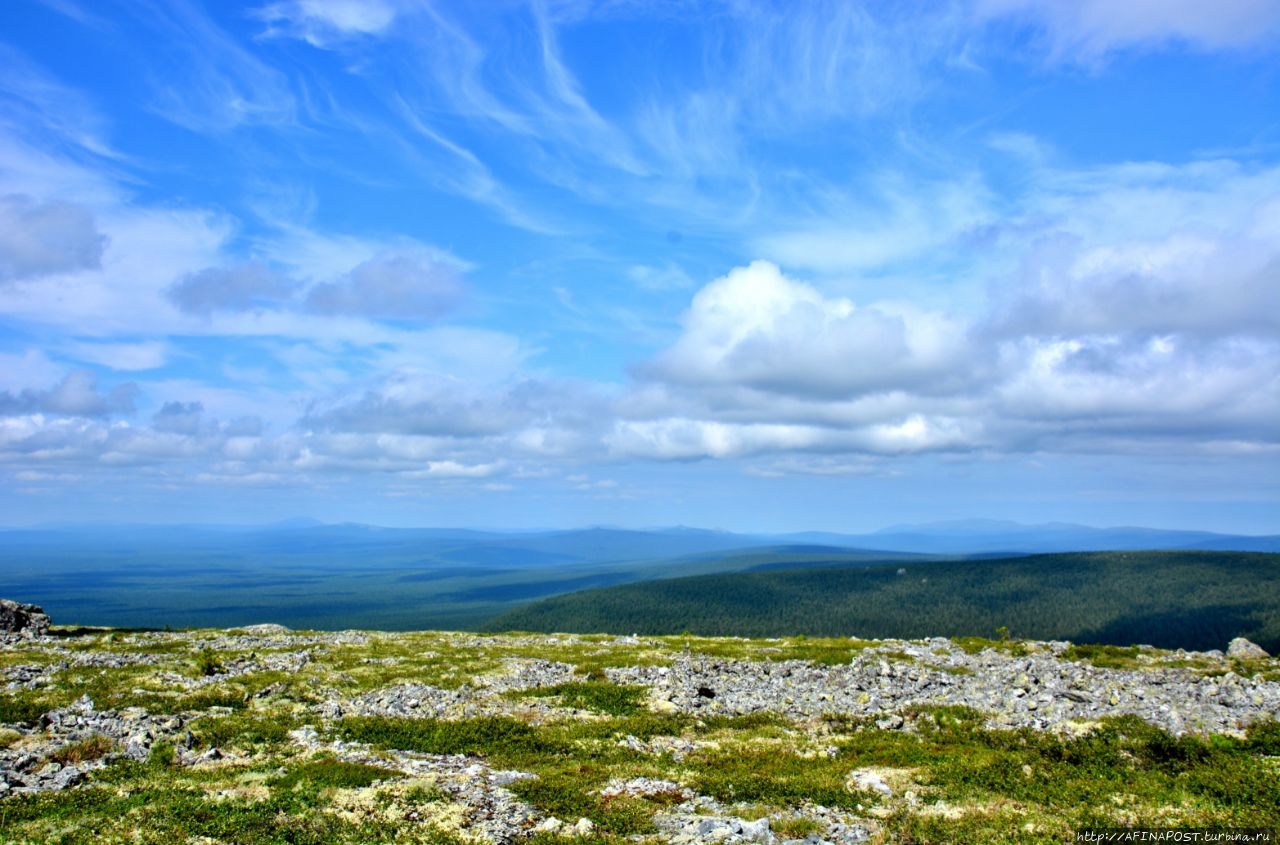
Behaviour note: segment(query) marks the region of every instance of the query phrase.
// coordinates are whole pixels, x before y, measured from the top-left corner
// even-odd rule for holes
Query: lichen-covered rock
[[[1238,659],[1255,659],[1266,658],[1270,656],[1264,649],[1244,637],[1237,637],[1228,644],[1227,657]]]
[[[51,622],[49,617],[42,608],[33,604],[25,604],[6,599],[0,599],[0,633],[12,633],[27,637],[43,636],[48,632]]]

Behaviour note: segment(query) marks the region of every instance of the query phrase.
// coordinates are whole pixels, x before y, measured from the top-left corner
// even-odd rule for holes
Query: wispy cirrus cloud
[[[287,76],[228,34],[199,3],[188,0],[152,4],[129,0],[125,5],[142,25],[154,32],[153,54],[143,57],[150,79],[152,108],[164,118],[195,132],[222,132],[244,125],[289,125],[297,119],[297,104]]]
[[[1204,51],[1266,48],[1280,42],[1280,8],[1266,0],[1230,0],[1209,4],[1193,0],[1130,0],[1120,3],[1103,0],[976,0],[973,8],[979,20],[986,21],[1010,18],[1034,26],[1042,33],[1050,60],[1091,63],[1104,59],[1108,54],[1127,49],[1151,49],[1187,47]]]

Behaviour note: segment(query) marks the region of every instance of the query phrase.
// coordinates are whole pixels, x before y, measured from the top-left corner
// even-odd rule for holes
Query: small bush
[[[548,687],[536,688],[523,691],[520,695],[530,697],[544,697],[559,696],[564,706],[579,709],[585,709],[616,716],[632,715],[642,710],[646,687],[614,684],[608,681],[588,680],[584,682],[570,682]]]
[[[176,765],[176,749],[172,743],[160,741],[153,744],[150,749],[147,761],[147,766],[153,769],[162,769],[171,768]]]
[[[820,833],[825,830],[825,826],[813,819],[802,817],[788,817],[771,821],[771,829],[780,836],[789,839],[803,839],[811,835]]]
[[[1271,718],[1251,724],[1247,729],[1245,743],[1247,748],[1255,753],[1271,756],[1280,756],[1280,720]]]
[[[294,725],[282,718],[259,717],[242,714],[227,715],[193,720],[191,729],[198,742],[205,747],[252,747],[287,742],[288,732]]]
[[[289,788],[301,783],[306,783],[323,788],[362,788],[367,787],[378,781],[402,777],[402,772],[376,766],[330,759],[322,759],[297,766],[281,776],[268,781],[268,785]]]
[[[210,677],[224,672],[225,668],[215,653],[209,646],[201,649],[196,658],[196,669],[201,676]]]
[[[1138,661],[1139,649],[1135,646],[1121,647],[1123,646],[1090,644],[1078,645],[1073,644],[1061,655],[1065,659],[1078,662],[1084,660],[1099,668],[1131,669],[1139,665]]]
[[[655,830],[651,817],[654,807],[642,800],[630,798],[615,798],[607,801],[585,788],[586,784],[599,779],[595,773],[578,771],[571,768],[553,773],[546,773],[535,779],[523,780],[511,785],[511,790],[519,797],[549,815],[568,820],[587,817],[603,832],[624,836],[651,833]]]
[[[100,759],[113,749],[115,743],[109,738],[98,733],[82,740],[65,745],[50,753],[46,758],[50,761],[66,765],[76,764]]]

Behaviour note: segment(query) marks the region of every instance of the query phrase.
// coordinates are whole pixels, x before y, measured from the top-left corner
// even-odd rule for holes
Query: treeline
[[[1280,651],[1280,554],[1220,552],[1103,552],[1038,555],[1005,559],[947,561],[813,569],[789,569],[662,580],[573,593],[530,604],[497,617],[485,626],[487,630],[520,630],[549,632],[730,635],[759,637],[792,635],[915,638],[934,636],[993,636],[1000,628],[1019,638],[1127,645],[1139,643],[1197,650],[1224,648],[1231,638],[1244,635],[1273,653]]]

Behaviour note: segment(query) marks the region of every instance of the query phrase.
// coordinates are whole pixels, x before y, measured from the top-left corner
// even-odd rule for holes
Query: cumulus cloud
[[[927,393],[954,389],[955,384],[977,374],[957,367],[968,356],[965,325],[953,318],[900,305],[880,304],[860,308],[847,298],[829,298],[812,286],[785,277],[776,265],[758,260],[708,284],[697,293],[683,319],[683,332],[675,343],[640,370],[641,374],[674,383],[713,385],[737,384],[780,394],[836,397],[907,388]]]
[[[1061,339],[1029,338],[1007,346],[1004,352],[1020,364],[996,390],[993,413],[1014,432],[1030,432],[1037,440],[1050,442],[1063,433],[1077,440],[1083,434],[1135,440],[1175,437],[1206,441],[1236,439],[1276,442],[1274,422],[1280,412],[1280,369],[1276,365],[1280,343],[1237,339],[1208,341],[1176,336],[1123,338],[1114,336]]]
[[[309,291],[306,301],[307,308],[318,313],[369,317],[377,319],[432,319],[452,309],[462,297],[459,264],[445,255],[427,251],[405,253],[386,253],[360,263],[341,280],[318,284]]]
[[[984,0],[976,0],[975,9],[980,18],[1016,17],[1030,22],[1045,33],[1053,59],[1093,61],[1115,50],[1137,47],[1157,47],[1174,44],[1205,51],[1257,47],[1273,43],[1280,37],[1280,6],[1270,0],[1220,0],[1211,4],[1198,0]]]
[[[82,206],[62,201],[40,202],[25,194],[0,195],[0,283],[36,278],[58,273],[100,268],[107,238],[99,232],[92,213]]]
[[[35,414],[47,414],[82,417],[104,417],[115,414],[126,414],[133,411],[135,400],[140,391],[136,384],[128,383],[119,385],[104,393],[99,391],[96,377],[91,371],[75,371],[68,374],[55,386],[46,390],[25,389],[16,395],[8,391],[0,392],[0,416],[17,416]]]
[[[1180,333],[1214,336],[1245,334],[1277,335],[1280,331],[1280,253],[1273,241],[1240,232],[1209,234],[1189,228],[1155,239],[1131,239],[1116,243],[1058,234],[1045,237],[1025,256],[1016,292],[1009,296],[996,320],[1005,331],[1043,334]]]
[[[862,306],[787,277],[767,262],[754,262],[708,284],[694,296],[677,339],[636,371],[642,380],[615,407],[618,416],[605,441],[614,455],[657,460],[774,456],[897,455],[932,452],[1108,451],[1140,444],[1192,451],[1227,442],[1263,446],[1280,442],[1273,420],[1280,417],[1280,305],[1277,295],[1274,203],[1229,200],[1239,213],[1213,213],[1217,205],[1164,190],[1164,221],[1139,237],[1113,220],[1082,226],[1113,198],[1094,192],[1088,202],[1056,196],[1058,216],[1041,223],[1041,243],[1029,249],[1023,267],[992,292],[990,314],[971,319],[878,303]],[[1220,223],[1216,232],[1200,224],[1206,215]]]
[[[260,262],[250,261],[224,267],[211,267],[186,275],[168,289],[167,294],[170,300],[182,310],[188,313],[206,316],[218,311],[244,311],[281,303],[292,292],[293,284],[287,279]]]
[[[186,435],[195,435],[200,429],[204,408],[203,404],[197,401],[189,402],[170,401],[165,403],[152,417],[154,430]]]

